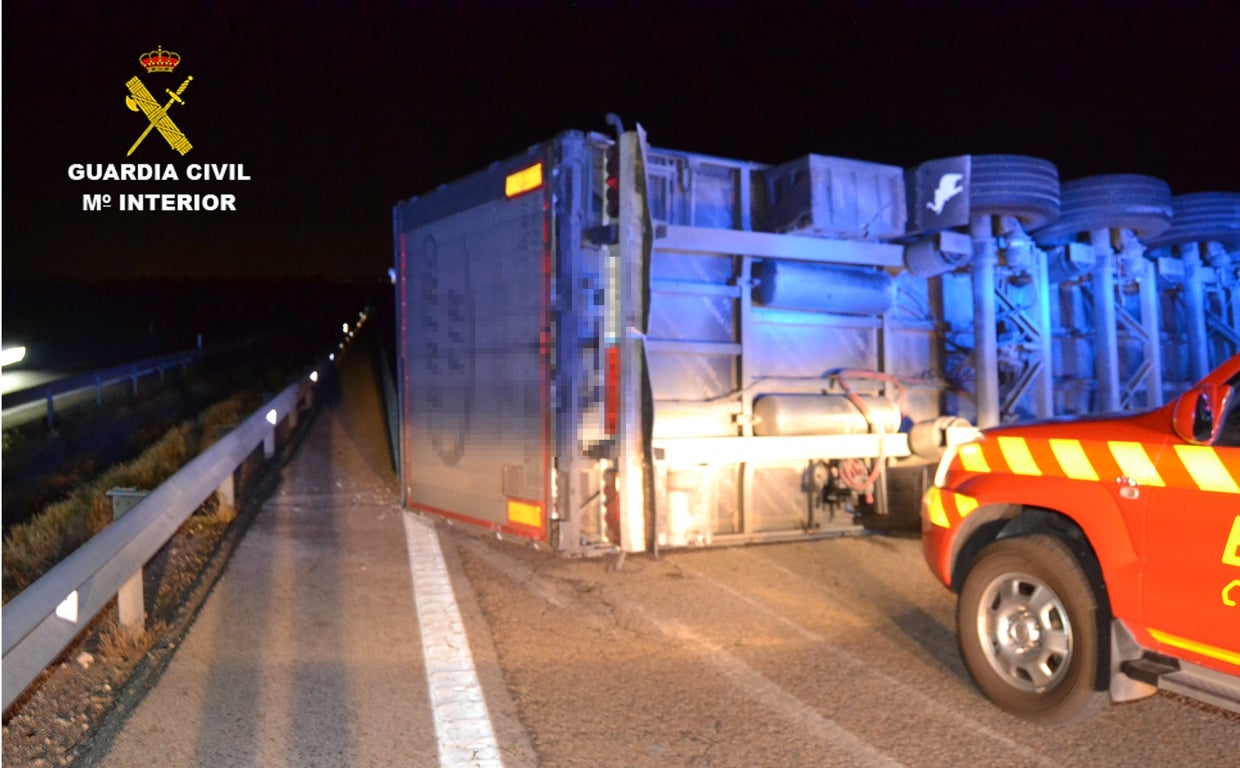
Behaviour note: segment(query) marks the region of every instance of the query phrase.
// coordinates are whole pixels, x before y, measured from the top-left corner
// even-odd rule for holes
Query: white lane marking
[[[433,525],[404,511],[403,518],[414,591],[414,598],[424,653],[429,694],[435,727],[441,768],[502,768],[502,760],[476,671],[447,569]]]
[[[796,723],[848,759],[848,765],[869,768],[903,768],[904,764],[888,756],[872,745],[830,719],[823,716],[810,706],[738,658],[679,622],[672,620],[661,620],[649,615],[639,606],[632,606],[658,628],[663,634],[695,652],[722,673],[732,684],[746,696],[756,700],[788,722]]]
[[[612,607],[649,624],[670,640],[691,651],[722,674],[730,684],[748,698],[756,701],[787,721],[802,727],[821,742],[847,756],[849,766],[865,768],[904,768],[904,764],[895,760],[814,709],[742,660],[680,622],[657,618],[641,604],[610,594],[607,601]],[[512,558],[482,546],[467,544],[470,549],[497,571],[541,599],[561,608],[568,607],[548,581]],[[579,598],[569,598],[573,602],[581,602]]]
[[[854,655],[833,643],[825,637],[805,627],[755,599],[701,572],[680,565],[686,572],[710,582],[723,591],[757,609],[795,632],[808,641],[829,647],[832,659],[859,671],[872,675],[900,692],[900,694],[916,701],[928,711],[950,718],[960,726],[996,741],[1025,758],[1047,768],[1053,768],[1058,764],[1039,753],[995,731],[943,706],[942,701],[883,672],[869,662]],[[772,568],[796,580],[811,586],[837,605],[844,606],[830,594],[820,590],[820,585],[781,565],[750,553],[741,553],[746,556],[761,560]]]

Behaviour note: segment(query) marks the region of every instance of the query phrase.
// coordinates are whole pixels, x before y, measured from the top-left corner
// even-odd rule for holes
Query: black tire
[[[1067,544],[1050,535],[1033,535],[1001,539],[982,550],[964,580],[958,604],[957,625],[960,651],[971,678],[991,701],[1011,714],[1039,723],[1063,723],[1081,721],[1099,712],[1110,700],[1105,686],[1109,649],[1108,623],[1090,580]]]
[[[1057,220],[1060,212],[1060,186],[1057,166],[1046,159],[1018,155],[973,155],[971,159],[969,198],[971,215],[1004,215],[1017,217],[1028,231]]]
[[[1218,242],[1230,247],[1240,245],[1240,193],[1230,192],[1202,192],[1175,196],[1172,200],[1174,219],[1169,229],[1146,244],[1151,249],[1190,243]]]
[[[1065,182],[1061,186],[1061,207],[1058,221],[1033,233],[1035,240],[1042,245],[1061,245],[1073,241],[1081,233],[1102,229],[1130,229],[1144,242],[1150,241],[1165,232],[1171,225],[1173,216],[1171,191],[1167,183],[1157,178],[1133,174],[1115,174],[1081,178]]]

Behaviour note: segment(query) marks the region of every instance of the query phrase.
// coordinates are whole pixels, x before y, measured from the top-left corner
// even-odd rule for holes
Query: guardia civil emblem
[[[161,105],[136,75],[125,84],[130,94],[124,100],[130,111],[143,112],[149,123],[126,154],[131,156],[153,129],[157,130],[164,138],[172,149],[184,156],[193,146],[167,113],[174,104],[186,104],[180,97],[192,80],[192,76],[186,78],[175,92],[170,89],[164,89],[170,98],[166,104]],[[181,62],[180,54],[170,51],[165,51],[159,45],[156,51],[144,53],[138,59],[147,73],[172,73]]]

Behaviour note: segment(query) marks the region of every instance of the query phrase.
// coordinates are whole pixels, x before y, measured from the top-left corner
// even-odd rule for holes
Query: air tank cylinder
[[[954,416],[940,416],[935,419],[916,423],[909,429],[908,440],[909,448],[913,455],[929,461],[938,461],[945,453],[947,442],[948,430],[952,428],[962,428],[971,426],[967,420]]]
[[[889,274],[880,271],[807,262],[764,260],[754,264],[752,273],[758,282],[753,291],[753,300],[761,306],[796,310],[808,310],[857,315],[880,315],[891,309],[895,300],[895,283]]]
[[[753,411],[757,419],[753,429],[756,436],[838,435],[870,433],[870,420],[877,424],[885,434],[893,434],[899,431],[902,417],[897,405],[885,397],[872,395],[860,395],[868,413],[869,420],[846,395],[777,394],[759,397],[754,401]]]

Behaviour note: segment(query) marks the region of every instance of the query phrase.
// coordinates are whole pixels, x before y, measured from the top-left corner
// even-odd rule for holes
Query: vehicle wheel
[[[1152,249],[1194,242],[1218,242],[1229,247],[1240,245],[1240,193],[1224,192],[1203,192],[1179,195],[1172,198],[1174,217],[1171,227],[1161,235],[1146,244],[1148,248]]]
[[[1110,700],[1105,684],[1107,625],[1091,582],[1065,542],[1045,534],[997,540],[982,551],[963,581],[957,612],[958,635],[961,654],[972,679],[987,697],[1005,711],[1029,720],[1045,723],[1066,723],[1084,719],[1100,711]]]
[[[1173,216],[1171,191],[1167,183],[1157,178],[1133,174],[1116,174],[1079,178],[1061,184],[1061,204],[1059,220],[1032,233],[1035,240],[1042,246],[1062,245],[1072,241],[1081,233],[1102,229],[1130,229],[1143,242],[1149,241],[1165,232],[1171,225]]]
[[[1055,221],[1060,214],[1060,186],[1057,167],[1049,161],[1039,158],[1017,155],[972,155],[969,194],[971,215],[1005,215],[1017,217],[1028,231]]]

